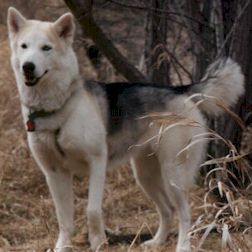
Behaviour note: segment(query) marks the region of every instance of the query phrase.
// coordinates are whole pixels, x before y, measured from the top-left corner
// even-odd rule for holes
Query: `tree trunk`
[[[239,63],[245,76],[245,94],[239,101],[233,109],[243,120],[250,111],[252,106],[252,73],[250,69],[252,50],[252,36],[251,32],[252,28],[252,4],[246,0],[221,0],[224,31],[224,39],[225,43],[224,48],[224,55],[232,57],[235,61]],[[226,139],[231,141],[238,151],[240,150],[242,131],[241,127],[228,115],[224,115],[215,122],[215,130]],[[232,181],[237,186],[242,186],[250,181],[246,174],[241,174],[237,167],[230,163],[227,168],[239,179],[234,180],[231,176],[228,179]],[[230,151],[227,146],[220,142],[211,145],[211,150],[215,152],[215,157],[222,157],[227,155]]]
[[[151,3],[150,10],[147,15],[146,33],[145,40],[145,56],[147,68],[147,75],[149,76],[149,80],[155,83],[166,85],[171,85],[170,76],[170,65],[168,60],[166,56],[166,49],[165,51],[167,36],[167,20],[164,14],[155,11],[153,10],[158,9],[167,10],[168,8],[169,0],[152,0]]]
[[[186,3],[186,10],[189,16],[194,18],[194,20],[185,20],[188,24],[192,32],[188,32],[191,34],[192,52],[194,56],[194,65],[193,78],[194,82],[198,82],[202,76],[207,67],[211,62],[216,52],[216,48],[214,45],[214,33],[210,26],[211,19],[212,5],[213,7],[212,1],[206,0],[202,1],[202,9],[200,6],[201,2],[193,0],[187,0]],[[196,19],[199,22],[195,22]]]
[[[192,40],[193,44],[196,43],[192,47],[196,62],[196,70],[194,74],[194,79],[197,81],[201,77],[207,66],[216,54],[220,56],[229,56],[239,63],[245,76],[246,87],[246,93],[235,106],[234,110],[243,120],[252,108],[252,71],[250,70],[252,50],[252,14],[252,5],[251,1],[245,0],[222,0],[218,1],[221,11],[220,15],[222,20],[218,20],[217,25],[223,25],[223,29],[219,27],[215,27],[215,34],[211,32],[208,27],[202,24],[202,23],[211,25],[212,19],[211,21],[212,15],[216,15],[213,5],[214,1],[203,1],[201,7],[199,1],[189,0],[186,3],[186,8],[189,15],[200,22],[190,22],[191,27],[199,36],[194,36]],[[224,115],[220,118],[209,122],[210,128],[214,128],[217,132],[226,139],[231,141],[239,152],[241,141],[242,130],[238,124],[228,115]],[[222,157],[227,155],[230,151],[225,144],[220,141],[210,143],[208,151],[209,154],[214,157]],[[236,186],[240,185],[242,180],[239,172],[232,163],[228,164],[228,169],[236,175],[239,181],[235,181]],[[220,41],[215,37],[220,35],[225,44],[220,45],[224,48],[218,48],[217,41]],[[212,42],[216,45],[215,47],[211,46]],[[224,34],[217,34],[221,31]],[[207,168],[204,172],[209,171]]]
[[[251,1],[244,0],[238,1],[232,1],[222,0],[223,6],[223,11],[227,11],[229,9],[227,13],[231,15],[225,14],[225,19],[227,24],[226,29],[226,35],[233,28],[229,23],[233,23],[235,26],[234,32],[232,36],[232,40],[227,44],[226,49],[231,57],[240,64],[245,77],[245,95],[241,98],[237,104],[234,109],[237,114],[244,120],[251,111],[252,105],[252,75],[251,66],[252,44],[252,32],[251,34],[252,26],[252,5]],[[240,148],[242,132],[241,128],[233,121],[226,119],[224,122],[222,129],[222,134],[234,144],[239,150]],[[249,178],[245,178],[245,182],[249,182]],[[236,171],[236,176],[240,176],[239,175]],[[225,150],[223,147],[223,153]]]
[[[233,59],[239,63],[245,76],[245,87],[246,91],[244,97],[242,97],[238,103],[234,108],[236,113],[243,119],[245,119],[246,115],[250,112],[252,104],[252,75],[251,66],[252,44],[252,32],[251,34],[252,26],[252,3],[244,0],[238,1],[232,1],[222,0],[224,24],[226,38],[232,29],[233,29],[233,33],[230,40],[226,44],[225,49]],[[241,137],[241,130],[234,121],[227,121],[223,125],[222,129],[224,136],[231,140],[239,149]],[[234,24],[234,28],[232,28]]]

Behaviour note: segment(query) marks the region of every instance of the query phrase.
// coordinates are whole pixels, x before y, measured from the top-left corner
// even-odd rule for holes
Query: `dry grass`
[[[41,252],[53,246],[57,233],[57,224],[52,201],[43,176],[32,159],[26,143],[26,135],[23,128],[16,88],[9,62],[9,53],[6,30],[5,26],[0,26],[0,88],[1,92],[0,107],[0,252],[13,252],[17,251],[28,252]],[[190,194],[190,202],[192,211],[193,225],[191,232],[193,251],[206,251],[210,252],[225,251],[235,251],[250,252],[252,247],[251,236],[251,224],[252,217],[250,196],[248,191],[234,191],[215,179],[214,173],[219,172],[222,176],[226,176],[225,165],[219,159],[218,168],[207,176],[207,182],[204,188],[195,187]],[[131,172],[126,166],[108,174],[104,200],[104,214],[107,226],[114,233],[111,239],[112,245],[104,245],[100,251],[118,252],[127,251],[137,252],[146,250],[139,246],[139,237],[144,234],[154,234],[158,224],[157,214],[152,204],[143,194],[136,185]],[[84,211],[87,201],[87,178],[76,178],[74,187],[76,211],[75,218],[76,231],[73,238],[75,251],[89,251],[89,246],[87,240],[86,217]],[[174,251],[177,238],[177,219],[171,226],[171,235],[165,245],[148,251]],[[220,202],[209,192],[217,188],[225,201]]]

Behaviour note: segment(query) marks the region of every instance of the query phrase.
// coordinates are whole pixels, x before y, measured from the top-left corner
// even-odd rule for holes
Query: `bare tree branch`
[[[159,13],[159,15],[171,15],[181,17],[183,17],[193,22],[198,23],[201,25],[206,27],[212,30],[212,26],[211,28],[208,23],[203,21],[204,20],[199,20],[190,15],[188,15],[184,13],[179,12],[169,11],[159,8],[154,8],[146,6],[140,5],[131,5],[117,1],[118,0],[107,0],[107,1],[112,3],[123,7],[128,8],[136,9],[144,11],[149,11]]]
[[[176,65],[183,70],[183,71],[189,78],[193,83],[193,78],[191,73],[189,73],[191,72],[187,70],[186,67],[183,66],[183,63],[180,62],[174,53],[170,52],[166,46],[165,49],[165,50],[169,56]]]
[[[216,58],[220,57],[228,42],[230,42],[231,39],[233,34],[236,30],[238,25],[241,18],[243,18],[243,16],[245,12],[251,3],[250,0],[247,0],[246,2],[239,13],[238,14],[229,32],[226,36],[225,40],[222,45]],[[234,46],[231,43],[230,47]],[[231,49],[233,48],[229,48]],[[231,51],[233,50],[229,50]]]
[[[170,74],[170,66],[169,61],[165,58],[162,60],[160,60],[162,55],[164,54],[164,50],[166,43],[168,32],[167,25],[167,19],[157,14],[156,12],[150,11],[147,16],[145,31],[145,54],[147,69],[147,73],[151,81],[157,83],[164,85],[171,85]],[[151,4],[152,8],[160,8],[164,9],[167,8],[169,1],[167,0],[152,0],[150,4]]]
[[[212,61],[213,56],[215,52],[215,48],[212,47],[212,43],[214,36],[213,30],[209,30],[205,24],[203,27],[202,23],[208,23],[210,27],[210,20],[212,9],[212,1],[203,1],[202,5],[201,7],[199,1],[192,0],[188,0],[186,3],[186,10],[190,15],[201,21],[197,23],[195,22],[187,22],[189,28],[190,26],[192,30],[196,31],[195,34],[200,34],[200,36],[194,36],[190,33],[192,41],[193,55],[195,55],[194,60],[194,66],[196,66],[193,76],[195,81],[199,81],[208,64]]]
[[[124,77],[130,81],[135,82],[145,82],[146,80],[145,76],[135,67],[131,64],[129,62],[117,49],[111,41],[107,37],[102,30],[96,23],[92,15],[92,0],[65,0],[65,2],[72,12],[80,24],[83,31],[87,36],[91,38],[101,51],[108,59],[118,72],[120,72]]]
[[[222,11],[222,7],[221,0],[215,0],[213,1],[214,9],[214,15],[213,15],[215,31],[216,49],[217,55],[225,56],[224,52],[221,49],[223,44],[224,38],[224,28]]]

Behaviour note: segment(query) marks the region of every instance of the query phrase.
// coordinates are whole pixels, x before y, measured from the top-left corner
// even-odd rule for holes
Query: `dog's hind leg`
[[[205,152],[206,144],[205,140],[200,141],[189,147],[188,144],[193,140],[193,136],[201,134],[204,132],[204,128],[198,127],[193,128],[187,127],[178,127],[170,130],[168,133],[163,135],[158,147],[157,154],[161,167],[161,171],[164,187],[168,195],[178,214],[179,222],[179,232],[176,252],[191,252],[190,243],[189,231],[191,227],[191,221],[190,210],[188,202],[188,193],[198,169],[199,165],[203,158]],[[181,151],[186,146],[188,147]]]
[[[167,183],[165,187],[169,191],[169,195],[178,213],[179,223],[179,230],[178,241],[177,245],[176,252],[187,252],[191,251],[190,248],[190,239],[188,233],[190,229],[191,225],[191,219],[190,210],[188,202],[188,196],[187,189],[189,188],[184,187],[179,178],[169,177],[170,181],[168,182]],[[180,169],[182,167],[176,167],[176,169]]]
[[[131,162],[135,177],[138,183],[146,194],[152,199],[156,206],[159,216],[160,221],[158,230],[155,235],[153,239],[145,242],[144,245],[150,246],[153,245],[158,245],[163,244],[166,240],[169,232],[170,222],[172,218],[173,212],[173,207],[168,197],[163,185],[163,181],[161,175],[160,166],[157,157],[154,155],[149,156],[151,150],[147,151],[147,150],[140,155]]]

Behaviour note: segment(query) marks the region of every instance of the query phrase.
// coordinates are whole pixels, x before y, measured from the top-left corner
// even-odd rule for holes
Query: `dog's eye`
[[[43,45],[41,49],[44,51],[49,51],[53,48],[52,47],[48,45],[44,45],[44,47]]]
[[[26,49],[28,48],[27,44],[23,43],[21,44],[21,48]]]

